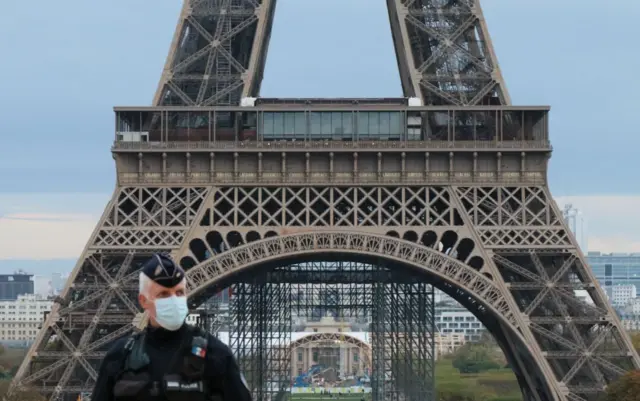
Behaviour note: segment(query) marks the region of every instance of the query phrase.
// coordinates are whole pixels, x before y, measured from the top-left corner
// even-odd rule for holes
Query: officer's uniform
[[[251,401],[250,392],[229,347],[216,338],[198,328],[185,323],[176,331],[149,327],[140,333],[118,340],[107,353],[102,363],[96,384],[92,394],[92,401],[206,401],[213,400],[236,401]],[[164,273],[175,273],[170,269],[163,269]],[[157,271],[157,258],[152,270]],[[179,267],[174,268],[181,271]]]

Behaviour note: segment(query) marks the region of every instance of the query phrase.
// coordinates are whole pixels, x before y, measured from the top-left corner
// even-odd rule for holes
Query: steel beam
[[[276,0],[185,0],[152,108],[118,108],[118,114],[148,115],[149,125],[158,127],[159,138],[146,143],[116,144],[113,150],[118,170],[118,185],[68,281],[12,382],[12,389],[34,387],[52,400],[75,401],[79,392],[91,389],[101,357],[115,340],[145,326],[146,319],[135,304],[135,281],[142,262],[156,251],[169,251],[188,272],[192,307],[204,301],[213,288],[236,287],[234,348],[254,384],[262,371],[275,372],[280,385],[291,358],[287,356],[284,335],[293,310],[290,287],[303,285],[362,286],[371,277],[360,273],[348,280],[327,272],[306,277],[298,271],[280,272],[259,283],[237,280],[241,272],[259,275],[296,264],[326,261],[375,265],[396,271],[411,266],[421,283],[396,282],[373,284],[367,298],[343,295],[354,310],[371,309],[373,386],[376,399],[409,399],[411,394],[429,395],[428,348],[424,328],[407,325],[423,314],[411,299],[424,299],[424,291],[414,289],[428,283],[448,293],[475,314],[494,335],[511,362],[527,401],[598,400],[607,386],[627,370],[640,368],[640,359],[569,230],[547,187],[546,169],[550,148],[545,108],[514,108],[510,101],[478,0],[387,0],[387,4],[404,94],[421,98],[425,108],[363,100],[357,108],[339,101],[315,99],[310,106],[295,102],[284,105],[273,102],[250,111],[258,117],[279,111],[416,112],[421,115],[422,140],[319,140],[287,141],[218,136],[232,114],[248,112],[238,104],[243,96],[258,96]],[[176,139],[178,120],[192,131],[191,115],[205,117],[200,143]],[[359,317],[330,298],[300,306],[301,313],[316,313],[318,309]],[[523,114],[541,112],[536,138],[527,137]],[[417,372],[426,380],[399,384],[400,372]],[[472,129],[473,141],[457,135],[459,127]],[[488,141],[477,135],[481,126],[496,134]],[[417,359],[401,364],[397,360],[413,349]],[[265,394],[273,390],[263,381],[252,390]],[[466,118],[473,113],[495,113],[495,118]],[[576,288],[589,293],[589,304],[575,295]],[[406,337],[399,334],[402,327],[418,334]],[[280,308],[267,308],[269,295]],[[387,383],[385,373],[397,379]]]

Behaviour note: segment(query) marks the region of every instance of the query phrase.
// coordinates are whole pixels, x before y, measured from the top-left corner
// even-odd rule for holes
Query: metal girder
[[[179,21],[160,82],[153,101],[154,105],[201,105],[238,104],[242,96],[256,95],[259,89],[275,6],[275,0],[214,0],[196,1],[185,0]]]
[[[258,97],[263,75],[277,0],[185,0],[178,24],[153,103],[155,105],[237,105],[242,97]],[[499,68],[478,0],[460,0],[445,3],[433,0],[387,0],[390,24],[404,95],[421,98],[427,104],[475,105],[480,104],[510,104],[510,99]]]
[[[45,325],[41,341],[32,348],[25,373],[15,381],[22,386],[36,386],[47,394],[65,396],[92,381],[100,357],[111,340],[133,331],[134,311],[135,281],[140,263],[153,251],[171,245],[174,254],[187,270],[193,298],[230,272],[284,258],[313,259],[315,255],[337,253],[353,260],[386,260],[419,268],[439,287],[461,300],[474,299],[480,315],[492,316],[502,321],[502,331],[511,331],[505,346],[517,350],[522,368],[536,363],[536,371],[521,373],[526,383],[548,383],[530,395],[531,399],[594,399],[594,388],[601,388],[638,362],[626,336],[570,238],[558,249],[557,237],[546,234],[550,229],[567,230],[546,189],[538,187],[351,187],[181,187],[121,187],[114,197],[65,293],[62,302]],[[294,270],[283,277],[294,285],[317,280]],[[575,288],[587,288],[594,304],[588,304],[572,295]],[[321,280],[350,281],[324,273],[316,273]],[[502,237],[483,235],[484,230],[502,231]],[[50,339],[59,339],[61,348],[48,349],[48,344],[59,344]],[[353,299],[354,308],[368,303]],[[138,232],[145,232],[144,243],[139,242]],[[367,276],[352,277],[361,283]]]
[[[30,358],[38,370],[19,379],[22,386],[35,385],[48,393],[62,395],[94,376],[100,354],[106,350],[103,334],[117,330],[111,339],[130,333],[135,327],[123,323],[136,315],[117,288],[133,302],[137,266],[150,252],[163,246],[169,238],[188,238],[174,244],[174,254],[187,270],[193,297],[230,272],[283,258],[306,258],[314,254],[338,252],[345,257],[363,260],[391,260],[395,263],[415,265],[460,299],[474,298],[482,313],[501,319],[505,330],[511,330],[508,345],[520,349],[520,359],[539,365],[539,373],[526,375],[526,382],[548,384],[547,390],[541,390],[531,399],[573,399],[561,390],[582,391],[573,395],[589,400],[594,396],[593,389],[603,387],[637,362],[637,355],[627,344],[626,336],[571,242],[558,249],[555,237],[544,238],[547,227],[563,229],[563,224],[545,188],[529,187],[498,188],[468,187],[376,187],[372,188],[300,187],[185,187],[181,188],[120,188],[90,243],[92,248],[63,297],[66,307],[60,307],[44,329],[62,342],[63,350],[46,349],[46,344],[36,344]],[[120,250],[99,251],[106,231],[121,234]],[[574,288],[588,288],[594,305],[587,305],[573,295]],[[144,245],[131,242],[137,232],[155,232]],[[285,277],[297,283],[312,279],[294,271]],[[506,237],[484,236],[483,229],[504,230]],[[65,379],[56,391],[49,388],[51,380]],[[99,335],[74,335],[75,331],[88,332],[100,330]],[[528,248],[537,244],[548,244],[549,249]],[[96,317],[79,318],[82,313],[97,313]],[[527,232],[527,236],[518,235],[518,230]]]
[[[250,280],[237,283],[231,287],[233,294],[230,306],[231,329],[229,335],[229,345],[236,356],[255,399],[279,399],[282,393],[289,387],[291,378],[291,356],[290,339],[292,323],[291,296],[292,298],[291,284],[281,281],[275,273],[264,273],[251,276]]]
[[[244,292],[231,312],[236,316],[253,314],[256,319],[235,319],[235,349],[256,349],[256,340],[269,357],[251,365],[256,373],[267,370],[284,374],[291,355],[263,347],[268,341],[283,345],[284,338],[251,325],[284,328],[291,324],[291,307],[267,309],[266,294],[276,298],[278,305],[292,305],[290,286],[303,285],[304,274],[276,272],[289,283],[274,285],[274,277],[260,283],[233,282],[234,274],[249,271],[257,273],[283,266],[282,261],[312,264],[327,256],[340,261],[413,267],[421,279],[448,293],[479,316],[508,355],[527,401],[596,401],[606,386],[630,368],[640,368],[640,360],[566,225],[548,189],[543,171],[527,176],[525,153],[531,148],[497,148],[496,179],[478,178],[463,171],[459,178],[451,166],[459,149],[447,148],[450,171],[446,174],[431,173],[428,162],[429,148],[450,146],[450,142],[415,143],[425,148],[424,173],[412,178],[404,174],[384,175],[379,172],[357,172],[357,163],[342,182],[332,167],[309,179],[285,163],[269,186],[258,181],[247,183],[210,173],[200,185],[187,174],[166,174],[152,184],[136,173],[135,185],[118,187],[70,277],[12,383],[12,389],[34,387],[53,400],[75,400],[79,392],[91,390],[100,359],[111,343],[146,324],[135,302],[139,266],[155,251],[168,251],[187,269],[192,305],[202,303],[211,286],[225,284]],[[511,104],[478,0],[386,0],[404,95],[419,97],[428,105],[507,105]],[[241,97],[259,95],[276,0],[193,0],[185,1],[153,104],[186,106],[237,105]],[[354,308],[372,307],[375,333],[371,366],[381,372],[410,371],[393,360],[409,346],[389,329],[401,325],[400,315],[422,316],[413,302],[403,311],[392,300],[410,289],[410,283],[396,282],[386,287],[376,285],[369,298],[345,300]],[[375,149],[380,164],[393,143],[379,142],[365,149],[365,144],[303,146],[312,160],[315,152],[356,152]],[[510,152],[522,154],[520,172],[501,172],[501,159]],[[349,309],[325,301],[300,308],[306,312],[325,307],[344,314]],[[216,148],[216,157],[234,160],[243,147]],[[426,341],[412,347],[419,352],[418,365],[428,359]],[[346,281],[324,273],[308,280],[309,285],[329,278],[344,285]],[[376,381],[376,394],[401,394]],[[349,285],[361,285],[371,277],[357,274]],[[287,143],[273,145],[276,153],[300,145]],[[428,383],[417,383],[411,392],[428,393]],[[588,291],[588,302],[574,295],[576,288]],[[259,333],[256,339],[246,337],[246,332]],[[245,150],[258,146],[248,141]],[[544,151],[551,150],[545,136]],[[199,150],[196,145],[180,151]],[[247,173],[263,176],[262,170]]]

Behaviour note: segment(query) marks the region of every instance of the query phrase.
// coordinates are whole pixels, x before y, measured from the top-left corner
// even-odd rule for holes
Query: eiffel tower
[[[139,264],[155,251],[170,252],[187,270],[193,307],[211,287],[232,285],[236,273],[262,267],[327,257],[349,260],[386,261],[387,265],[407,267],[475,312],[503,348],[527,401],[594,401],[612,380],[640,365],[640,360],[563,219],[547,185],[547,163],[552,149],[548,133],[548,107],[512,106],[478,0],[386,0],[405,99],[259,99],[276,0],[185,0],[152,107],[116,108],[116,138],[112,149],[119,175],[116,190],[67,283],[15,377],[12,389],[34,387],[53,400],[70,400],[91,389],[107,345],[144,325],[145,319],[135,301]]]

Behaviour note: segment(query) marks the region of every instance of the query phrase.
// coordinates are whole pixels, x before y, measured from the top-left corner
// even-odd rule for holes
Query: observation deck
[[[496,183],[513,172],[520,172],[512,180],[519,180],[534,169],[537,182],[545,174],[547,158],[552,149],[549,139],[548,120],[549,107],[545,106],[422,106],[417,99],[398,98],[384,99],[268,99],[244,99],[241,106],[191,107],[115,107],[116,133],[112,149],[118,165],[118,176],[121,183],[166,182],[234,182],[313,183],[318,179],[354,183],[406,180],[413,176],[416,182],[439,180],[487,180]]]

